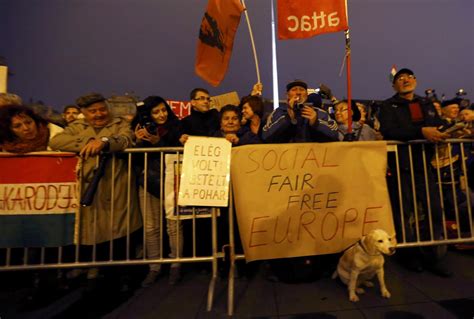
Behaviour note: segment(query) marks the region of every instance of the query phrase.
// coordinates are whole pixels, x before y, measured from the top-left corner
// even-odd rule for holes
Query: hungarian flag
[[[326,33],[343,31],[348,29],[347,8],[346,0],[278,0],[278,29],[279,39],[288,39],[307,38]]]
[[[245,10],[239,0],[209,0],[207,8],[200,27],[195,66],[195,73],[213,86],[218,86],[223,79],[227,70],[232,52],[234,38],[240,23],[241,13]]]
[[[76,227],[76,213],[78,209],[76,168],[78,161],[76,155],[71,153],[33,154],[25,155],[0,155],[0,248],[11,247],[58,247],[74,243]]]

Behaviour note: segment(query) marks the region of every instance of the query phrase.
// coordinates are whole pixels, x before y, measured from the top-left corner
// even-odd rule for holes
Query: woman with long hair
[[[179,139],[181,135],[181,126],[179,120],[165,100],[158,96],[150,96],[137,105],[137,113],[131,123],[137,142],[137,147],[162,147],[181,146]],[[144,171],[144,159],[137,162],[135,167],[139,169],[139,200],[146,236],[145,250],[149,259],[159,259],[161,255],[160,223],[162,210],[160,196],[160,182],[164,176],[161,170],[161,154],[156,152],[148,153],[147,172]],[[169,238],[171,252],[170,257],[182,256],[183,248],[183,240],[182,225],[179,221],[167,218],[166,225]],[[155,282],[161,271],[161,264],[150,264],[150,270],[142,283],[142,287],[148,287]],[[181,279],[181,268],[179,263],[171,263],[169,283],[174,284]],[[144,188],[145,176],[147,184],[147,194]]]

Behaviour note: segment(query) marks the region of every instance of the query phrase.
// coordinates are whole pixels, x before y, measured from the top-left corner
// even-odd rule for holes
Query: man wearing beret
[[[393,213],[399,241],[403,241],[401,228],[405,228],[406,241],[410,242],[418,240],[416,228],[419,228],[421,240],[438,240],[443,238],[442,217],[439,194],[435,186],[435,179],[430,169],[424,170],[423,156],[430,160],[434,154],[433,144],[426,144],[424,148],[420,145],[411,145],[411,153],[407,145],[397,145],[399,160],[399,171],[398,173],[394,155],[391,151],[388,160],[391,173],[388,179]],[[385,101],[379,111],[380,130],[386,140],[393,140],[404,141],[425,139],[431,142],[440,142],[451,136],[439,130],[443,123],[431,101],[415,94],[417,81],[413,71],[404,67],[393,76],[392,86],[396,94]],[[422,249],[410,248],[403,251],[405,265],[410,269],[418,272],[422,272],[425,268],[440,276],[446,277],[452,274],[442,262],[446,252],[446,247],[441,245],[428,247]],[[401,185],[401,190],[397,186],[397,176],[399,172]],[[416,188],[412,191],[412,177]],[[402,204],[398,201],[399,193],[402,198]],[[417,193],[413,199],[413,191]],[[433,233],[429,232],[432,225]],[[401,214],[403,214],[403,226],[402,223]]]
[[[87,245],[104,244],[97,246],[99,259],[101,250],[108,247],[108,241],[124,237],[141,227],[141,222],[136,197],[135,184],[131,183],[131,193],[127,192],[128,178],[128,169],[127,160],[116,156],[113,166],[110,160],[100,181],[98,188],[91,206],[81,208],[79,245]],[[85,118],[78,119],[68,125],[63,132],[55,136],[50,142],[50,147],[54,150],[77,152],[82,158],[82,194],[93,178],[98,156],[105,152],[118,152],[132,146],[133,136],[129,123],[120,118],[113,118],[110,113],[104,97],[100,94],[93,93],[78,98],[76,102]],[[89,279],[93,279],[94,274],[89,274]],[[112,195],[112,182],[114,191]],[[126,201],[130,198],[129,205]]]
[[[296,80],[287,84],[287,103],[284,105],[280,105],[277,109],[272,112],[263,128],[262,137],[266,143],[299,142],[321,142],[338,141],[337,125],[324,110],[314,106],[313,103],[307,103],[308,96],[307,85],[303,80]]]

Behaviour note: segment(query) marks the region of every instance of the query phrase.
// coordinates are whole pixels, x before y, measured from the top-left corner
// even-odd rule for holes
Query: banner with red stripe
[[[33,153],[25,155],[4,154],[0,155],[0,234],[0,247],[53,247],[66,245],[74,243],[78,206],[78,187],[76,170],[78,165],[78,159],[74,153]]]

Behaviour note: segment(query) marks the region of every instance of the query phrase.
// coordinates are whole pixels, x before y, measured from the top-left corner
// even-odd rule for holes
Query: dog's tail
[[[332,279],[336,279],[338,276],[337,268],[332,275],[331,277]]]

